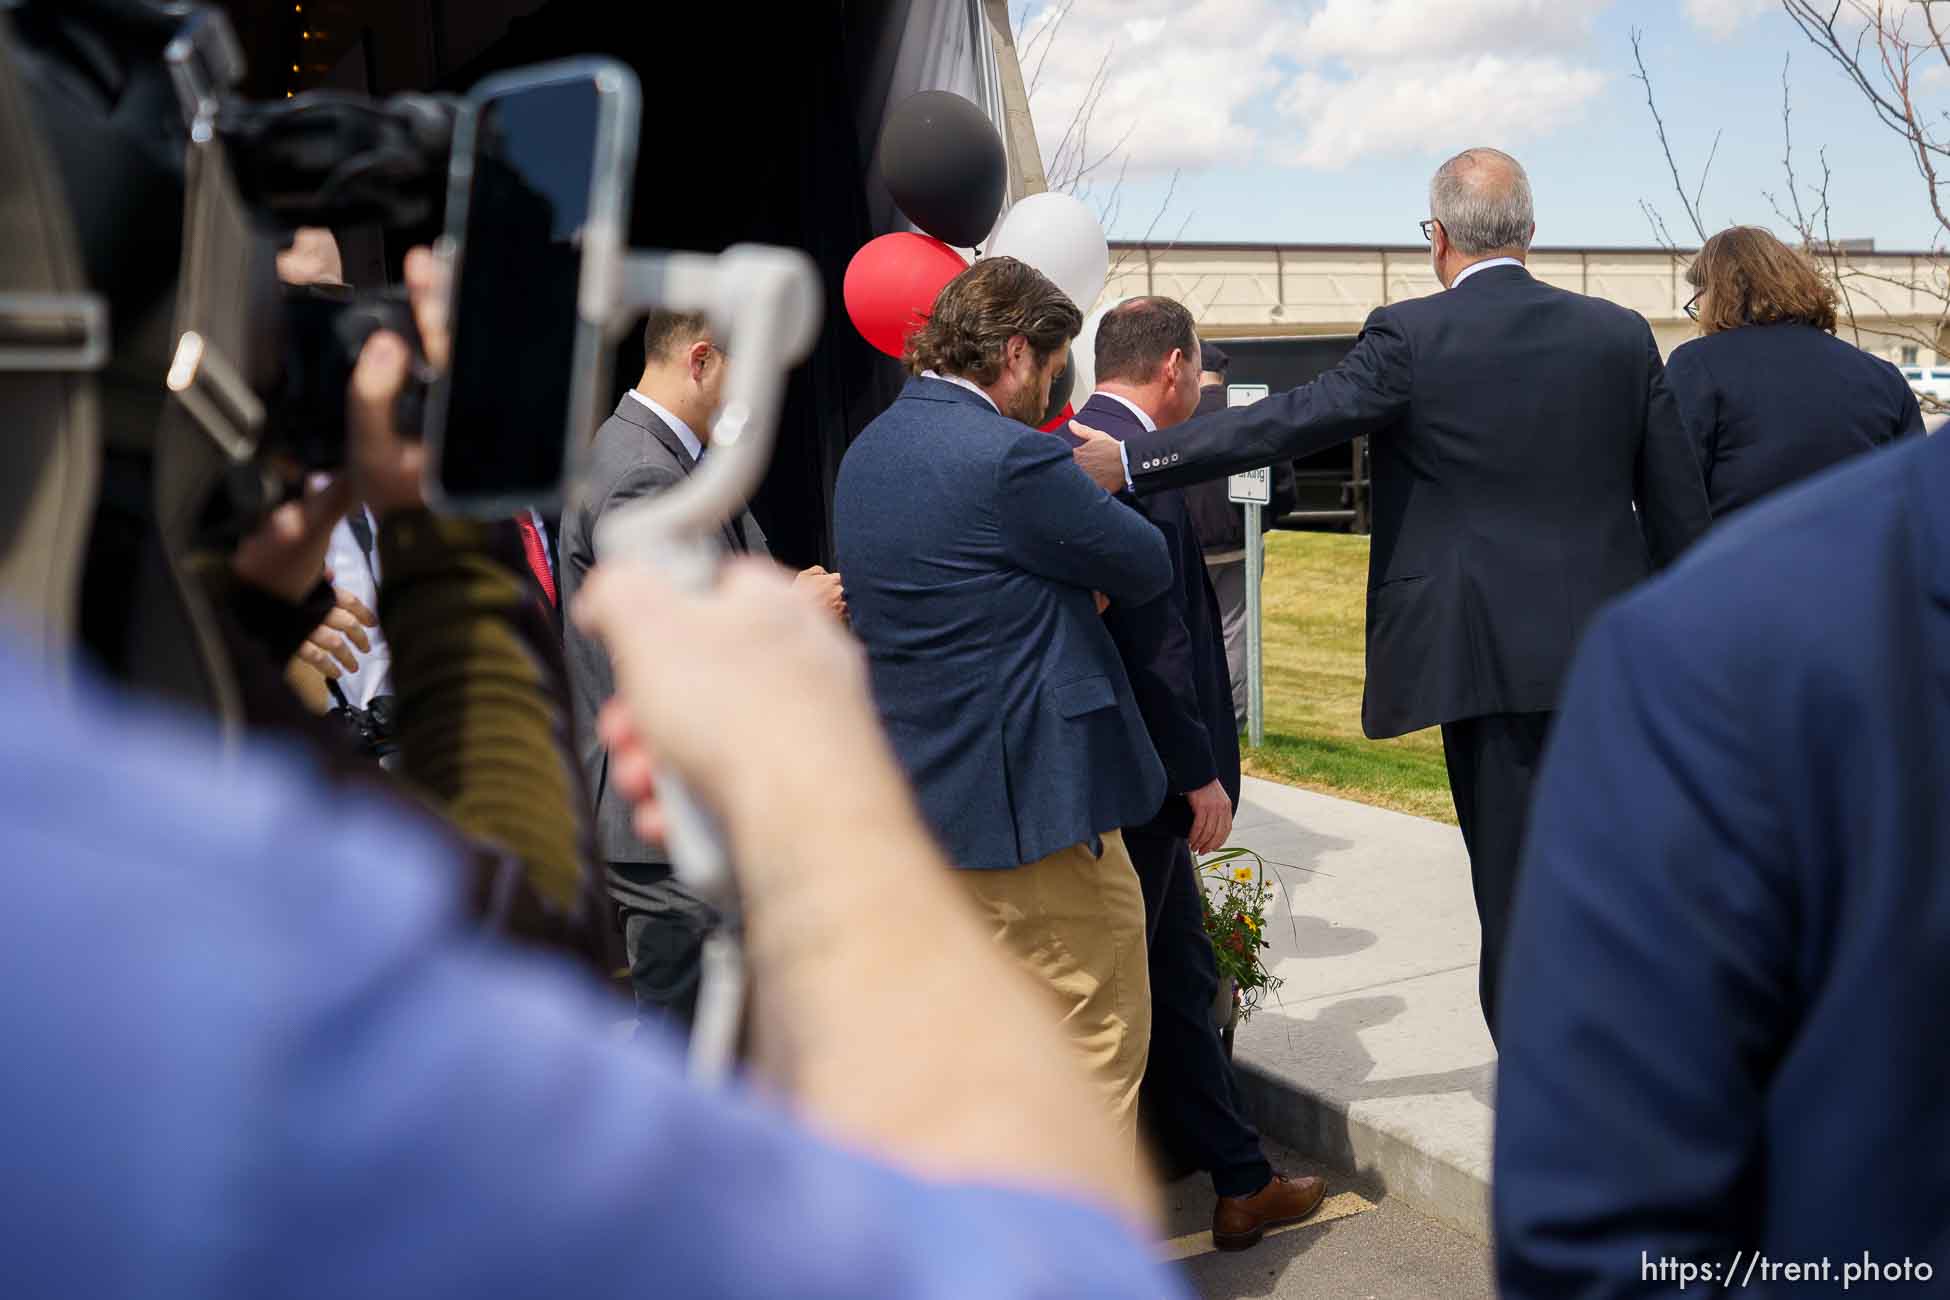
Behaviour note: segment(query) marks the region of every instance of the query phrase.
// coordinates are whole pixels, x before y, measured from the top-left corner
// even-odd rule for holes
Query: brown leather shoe
[[[1325,1197],[1325,1182],[1320,1178],[1311,1176],[1294,1179],[1276,1175],[1267,1186],[1250,1197],[1220,1197],[1215,1208],[1212,1232],[1215,1246],[1224,1251],[1244,1250],[1258,1243],[1268,1229],[1302,1221],[1317,1210]]]

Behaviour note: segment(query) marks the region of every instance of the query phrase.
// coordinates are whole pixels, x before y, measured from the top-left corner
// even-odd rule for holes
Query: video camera
[[[102,422],[105,473],[99,514],[116,511],[132,543],[92,548],[90,572],[125,568],[145,585],[126,584],[131,608],[148,592],[184,592],[179,557],[195,547],[198,513],[218,482],[265,484],[271,462],[324,465],[343,458],[342,374],[374,327],[409,329],[397,300],[278,294],[265,226],[342,223],[358,213],[385,221],[432,199],[445,176],[444,235],[435,252],[447,271],[448,364],[427,388],[428,502],[448,512],[497,518],[559,501],[593,425],[611,345],[633,316],[656,307],[707,315],[735,357],[710,434],[712,453],[678,487],[605,515],[598,544],[610,563],[653,563],[687,586],[711,581],[721,523],[743,508],[767,467],[788,371],[810,354],[823,308],[820,280],[809,258],[794,250],[738,245],[717,256],[632,251],[625,243],[640,105],[635,75],[605,59],[572,60],[491,78],[462,100],[306,96],[269,107],[240,101],[241,52],[215,8],[131,0],[0,0],[0,22],[18,14],[38,27],[34,55],[83,92],[96,135],[139,157],[150,196],[175,188],[183,203],[178,276],[140,301],[145,326],[164,309],[172,345],[160,425],[143,418],[153,334],[116,322],[115,346],[86,348],[102,382],[138,396]],[[130,97],[95,94],[84,53],[119,25],[136,33],[117,70],[153,71],[151,33],[173,23],[164,58],[188,131],[161,147],[149,116],[139,131],[113,118]],[[736,903],[723,835],[673,776],[660,784],[677,872],[699,895],[728,912]],[[715,1076],[731,1061],[742,1000],[736,937],[728,930],[709,942],[693,1061]],[[191,613],[191,637],[148,635],[123,660],[167,681],[203,673],[219,716],[233,712],[207,627]],[[80,242],[100,253],[122,255],[134,232],[121,226],[130,172],[75,162],[66,170],[97,224]],[[118,283],[107,255],[88,268],[98,294]],[[62,25],[95,26],[61,48]],[[66,425],[94,432],[90,406]],[[89,299],[83,323],[102,319],[99,299]]]
[[[465,104],[450,96],[403,95],[382,101],[347,93],[317,92],[273,102],[251,102],[236,92],[245,68],[234,37],[220,10],[194,10],[163,52],[193,158],[201,152],[209,166],[190,168],[192,182],[210,192],[204,215],[233,197],[253,222],[279,231],[281,245],[299,228],[376,224],[388,230],[424,228],[439,216],[449,173],[454,126]],[[418,364],[397,418],[401,433],[419,434],[428,374],[417,329],[403,290],[357,293],[347,284],[284,284],[269,307],[261,295],[246,298],[254,318],[239,357],[209,357],[213,331],[185,330],[171,368],[170,389],[230,458],[263,469],[276,465],[282,481],[295,481],[300,471],[337,469],[345,460],[345,393],[357,356],[372,333],[387,328],[408,340]],[[247,517],[264,502],[234,501]],[[199,207],[192,193],[190,221],[195,223]],[[195,278],[193,249],[184,271]]]
[[[376,224],[388,230],[424,229],[440,215],[449,172],[454,126],[465,105],[455,97],[408,94],[380,101],[343,93],[309,92],[299,98],[265,103],[220,98],[211,127],[221,142],[240,196],[256,213],[282,230]],[[342,284],[284,285],[280,326],[282,373],[269,401],[263,449],[308,469],[334,469],[344,461],[346,387],[359,352],[372,333],[385,328],[407,339],[419,364],[398,416],[401,433],[420,433],[428,372],[412,311],[402,290],[359,293]],[[221,26],[200,18],[186,35],[190,43],[222,43]],[[192,89],[185,105],[192,121],[203,96]]]
[[[424,229],[446,214],[440,253],[452,279],[453,356],[444,375],[428,368],[404,292],[359,293],[339,284],[284,285],[263,322],[235,341],[241,356],[213,355],[213,330],[184,329],[168,387],[232,462],[250,466],[242,496],[275,465],[286,484],[301,470],[334,469],[345,460],[345,385],[371,333],[385,328],[405,337],[419,362],[395,420],[401,433],[425,435],[430,451],[429,498],[449,512],[504,517],[523,507],[554,505],[572,468],[573,432],[591,427],[612,324],[584,312],[584,255],[621,237],[638,110],[635,81],[621,66],[598,61],[554,65],[495,79],[467,97],[405,95],[383,100],[318,91],[267,104],[237,95],[243,63],[221,12],[195,11],[165,52],[189,138],[191,183],[215,191],[214,210],[228,193],[255,223],[279,230],[373,224],[394,231]],[[184,278],[196,281],[196,230],[190,230]]]

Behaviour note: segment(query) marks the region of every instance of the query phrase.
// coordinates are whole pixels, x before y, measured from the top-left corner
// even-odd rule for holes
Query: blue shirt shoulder
[[[0,913],[0,1037],[14,1049],[0,1080],[0,1139],[10,1211],[0,1231],[0,1293],[15,1295],[518,1296],[603,1293],[645,1284],[666,1295],[1171,1295],[1175,1284],[1113,1219],[1076,1203],[1013,1191],[928,1184],[811,1138],[750,1097],[693,1088],[672,1042],[616,1042],[616,1007],[566,964],[505,949],[475,932],[460,906],[460,878],[435,836],[404,812],[322,784],[294,757],[252,744],[230,759],[190,724],[91,697],[72,709],[0,651],[0,848],[12,868],[8,907]]]

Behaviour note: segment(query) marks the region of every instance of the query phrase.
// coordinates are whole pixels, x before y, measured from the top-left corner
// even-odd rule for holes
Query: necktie
[[[528,565],[552,608],[557,604],[556,586],[543,539],[531,513],[525,511],[515,518],[520,531]]]

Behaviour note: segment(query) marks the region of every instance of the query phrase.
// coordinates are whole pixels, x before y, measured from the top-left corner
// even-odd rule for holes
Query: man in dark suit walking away
[[[926,815],[996,940],[1058,996],[1066,1029],[1099,1084],[1106,1110],[1135,1147],[1135,1109],[1148,1048],[1151,1008],[1144,953],[1144,903],[1120,827],[1145,823],[1164,800],[1164,775],[1096,600],[1138,606],[1166,592],[1173,569],[1159,530],[1091,483],[1061,442],[1035,429],[1082,320],[1075,306],[1041,274],[1013,259],[988,257],[945,286],[907,352],[913,378],[897,401],[861,433],[843,460],[835,496],[835,538],[855,630],[867,648],[874,699]]]
[[[1267,1228],[1306,1218],[1324,1198],[1325,1184],[1316,1176],[1291,1180],[1275,1175],[1244,1112],[1213,1016],[1218,974],[1204,920],[1193,853],[1211,853],[1227,843],[1240,788],[1240,764],[1219,608],[1183,492],[1168,490],[1124,501],[1159,528],[1173,556],[1173,584],[1162,596],[1143,604],[1111,605],[1103,615],[1129,675],[1145,725],[1166,769],[1168,795],[1154,817],[1123,832],[1144,893],[1153,1006],[1150,1060],[1144,1090],[1145,1114],[1165,1145],[1211,1175],[1217,1195],[1212,1235],[1219,1249],[1241,1250],[1259,1242]],[[1124,302],[1102,319],[1094,350],[1098,388],[1077,414],[1085,425],[1122,437],[1183,422],[1200,400],[1200,348],[1192,315],[1176,300],[1152,297]]]
[[[1075,453],[1097,482],[1147,493],[1312,453],[1363,434],[1373,437],[1374,519],[1368,597],[1364,731],[1379,739],[1441,724],[1458,819],[1469,853],[1483,940],[1479,987],[1485,1019],[1496,1033],[1496,984],[1532,784],[1570,654],[1596,608],[1677,557],[1711,522],[1700,468],[1669,391],[1651,329],[1636,312],[1537,282],[1523,265],[1535,227],[1529,182],[1517,160],[1493,149],[1472,149],[1443,164],[1431,186],[1431,217],[1422,223],[1445,292],[1376,309],[1342,365],[1280,396],[1127,439],[1092,438]]]
[[[594,541],[598,522],[606,511],[681,484],[705,453],[723,385],[726,359],[703,316],[662,311],[652,314],[645,328],[645,372],[595,434],[584,491],[562,519],[561,580],[565,608],[600,557]],[[570,676],[577,746],[594,803],[598,855],[608,863],[608,885],[620,915],[639,1013],[661,1013],[687,1027],[695,1007],[701,946],[714,921],[709,909],[673,879],[667,851],[635,834],[630,803],[608,781],[608,751],[596,733],[596,714],[615,690],[609,661],[601,646],[565,619],[564,641]],[[723,525],[721,541],[727,553],[766,555],[766,538],[749,512]],[[818,586],[835,612],[843,610],[838,576],[813,568],[799,580]]]

